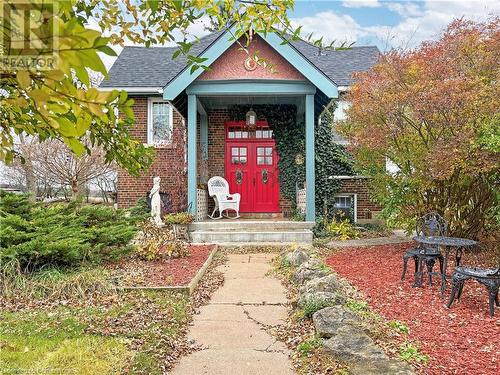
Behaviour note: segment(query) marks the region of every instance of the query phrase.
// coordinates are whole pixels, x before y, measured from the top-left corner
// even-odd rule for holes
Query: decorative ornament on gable
[[[257,63],[255,59],[249,56],[249,58],[248,56],[244,62],[244,66],[247,71],[252,71],[256,69],[257,65]]]

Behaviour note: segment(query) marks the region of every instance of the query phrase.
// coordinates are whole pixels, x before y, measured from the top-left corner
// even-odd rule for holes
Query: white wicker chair
[[[215,207],[212,213],[209,217],[213,219],[221,219],[223,216],[223,212],[227,210],[232,210],[236,212],[236,216],[232,217],[228,215],[226,217],[234,219],[239,218],[239,214],[240,194],[238,193],[233,194],[229,194],[229,184],[224,178],[219,176],[216,176],[209,179],[208,184],[208,188],[209,196],[213,198],[215,203]],[[219,211],[219,217],[214,217],[215,211]]]

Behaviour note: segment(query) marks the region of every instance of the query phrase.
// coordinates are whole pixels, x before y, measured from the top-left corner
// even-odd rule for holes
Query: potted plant
[[[180,212],[178,213],[174,213],[165,215],[163,219],[164,223],[171,226],[173,230],[175,238],[179,240],[189,241],[189,233],[188,228],[189,224],[193,222],[193,217],[190,213],[186,212]]]

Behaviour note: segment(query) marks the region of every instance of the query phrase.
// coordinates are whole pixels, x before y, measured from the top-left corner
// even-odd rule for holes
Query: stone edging
[[[285,263],[294,270],[292,277],[298,287],[299,292],[297,306],[301,308],[314,307],[308,313],[307,317],[311,318],[315,327],[316,334],[323,339],[322,343],[325,353],[332,356],[349,367],[349,373],[357,375],[413,375],[414,371],[408,364],[398,359],[389,358],[370,336],[361,323],[360,317],[346,306],[348,301],[346,294],[342,291],[344,282],[339,279],[331,270],[327,269],[321,259],[316,254],[300,248],[283,254]]]
[[[202,266],[191,280],[187,285],[165,286],[158,286],[154,287],[150,286],[124,287],[117,288],[123,290],[156,290],[173,291],[177,292],[184,293],[191,295],[208,268],[212,262],[215,253],[219,250],[218,245],[215,245],[213,249],[206,260]]]

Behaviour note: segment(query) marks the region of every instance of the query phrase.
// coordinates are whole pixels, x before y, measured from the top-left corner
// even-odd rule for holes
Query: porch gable
[[[210,70],[204,71],[196,81],[212,81],[252,79],[271,80],[289,80],[306,81],[305,77],[272,47],[257,34],[248,47],[246,51],[242,50],[239,43],[234,43],[230,48],[226,51],[210,66]],[[265,60],[268,66],[262,66],[257,64],[253,58],[256,53],[260,59]],[[244,43],[244,37],[241,37],[240,43]],[[269,69],[272,65],[273,70]]]
[[[308,60],[296,49],[290,43],[286,43],[283,38],[276,33],[269,32],[265,34],[261,33],[257,34],[295,69],[329,98],[337,98],[338,94],[337,85],[329,78]],[[201,76],[205,71],[202,69],[198,69],[191,73],[191,68],[187,67],[170,81],[166,85],[163,90],[163,98],[166,100],[173,100],[187,88],[190,84]],[[198,56],[206,59],[204,65],[211,66],[237,41],[233,38],[235,26],[233,28],[220,35],[221,36]]]

